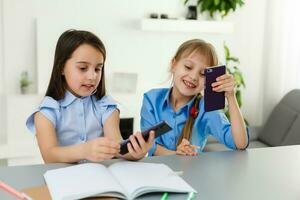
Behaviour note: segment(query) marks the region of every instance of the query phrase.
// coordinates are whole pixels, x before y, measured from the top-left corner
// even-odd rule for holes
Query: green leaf
[[[231,61],[239,63],[239,59],[235,57],[229,57],[227,58],[230,62]]]
[[[214,5],[217,6],[220,2],[220,0],[214,0]]]
[[[243,106],[242,105],[241,94],[240,90],[237,90],[235,96],[236,94],[236,97],[239,107]]]
[[[224,46],[225,56],[226,60],[230,57],[230,53],[229,49],[224,42]]]

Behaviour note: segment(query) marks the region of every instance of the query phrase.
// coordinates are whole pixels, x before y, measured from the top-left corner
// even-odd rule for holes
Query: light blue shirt
[[[34,117],[35,112],[41,112],[53,125],[55,127],[57,139],[61,146],[65,146],[77,144],[88,141],[103,135],[103,126],[106,120],[115,109],[117,109],[117,106],[113,99],[109,96],[105,96],[98,100],[97,100],[95,95],[88,96],[84,97],[77,97],[68,91],[67,91],[65,95],[64,99],[57,101],[51,97],[46,96],[36,111],[27,119],[26,126],[31,132],[35,134]]]
[[[172,128],[172,130],[165,134],[155,139],[155,142],[148,154],[152,156],[156,149],[156,145],[158,144],[170,150],[176,150],[177,142],[180,136],[185,123],[189,115],[189,111],[193,104],[194,98],[176,112],[174,112],[169,99],[171,88],[163,88],[161,89],[154,89],[144,94],[143,102],[141,110],[141,122],[140,120],[141,130],[145,130],[159,122],[165,120]],[[224,113],[220,110],[208,112],[204,112],[204,98],[202,98],[199,103],[200,112],[194,122],[192,133],[191,144],[199,146],[201,148],[197,152],[202,152],[207,141],[207,137],[211,135],[224,145],[231,149],[236,149],[231,132],[231,125]],[[248,138],[250,137],[247,129]]]

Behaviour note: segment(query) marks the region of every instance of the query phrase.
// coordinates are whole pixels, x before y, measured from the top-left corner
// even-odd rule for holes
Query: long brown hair
[[[208,66],[206,67],[212,66],[216,66],[218,63],[218,59],[217,54],[214,47],[209,43],[205,42],[204,40],[198,39],[193,39],[185,42],[179,46],[175,55],[172,60],[173,61],[177,61],[183,58],[187,57],[193,53],[196,52],[201,54],[207,58]],[[201,99],[201,93],[197,94],[192,106],[192,110],[189,111],[189,115],[187,120],[182,130],[182,132],[177,143],[178,146],[181,143],[183,138],[190,140],[192,136],[192,131],[195,119],[196,119],[197,115],[199,112],[199,103]]]
[[[92,46],[98,50],[103,56],[105,63],[106,56],[106,52],[105,47],[101,40],[97,36],[90,32],[86,31],[70,29],[64,32],[59,38],[56,47],[52,72],[46,95],[51,97],[57,100],[63,99],[65,94],[66,88],[66,82],[64,77],[62,74],[65,64],[69,58],[71,58],[72,54],[79,46],[83,44],[87,44]],[[98,99],[102,98],[105,94],[106,91],[105,86],[104,65],[102,68],[102,74],[100,82],[98,86],[95,94]]]

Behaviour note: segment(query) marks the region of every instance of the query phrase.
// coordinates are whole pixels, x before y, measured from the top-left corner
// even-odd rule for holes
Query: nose
[[[95,80],[97,76],[97,72],[96,74],[95,70],[89,70],[87,73],[87,78],[90,80]]]
[[[196,71],[192,71],[192,73],[191,71],[189,75],[192,80],[196,82],[198,80],[199,76],[198,72]]]

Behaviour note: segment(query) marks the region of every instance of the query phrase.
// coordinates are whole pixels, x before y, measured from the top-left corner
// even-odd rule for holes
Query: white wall
[[[264,47],[265,43],[263,42],[268,38],[265,38],[266,12],[268,0],[245,0],[245,6],[240,9],[235,15],[231,15],[231,19],[235,22],[236,30],[234,33],[232,44],[232,54],[236,55],[240,60],[241,64],[240,67],[244,76],[246,84],[246,88],[243,93],[243,98],[244,104],[242,108],[244,115],[249,121],[252,126],[261,125],[263,121],[263,92],[264,76],[263,71],[265,67],[264,64],[264,52],[267,48]]]
[[[61,17],[62,22],[66,19],[74,18],[74,21],[83,18],[90,19],[92,18],[99,23],[99,27],[108,30],[114,28],[116,24],[124,28],[122,32],[115,32],[111,31],[111,35],[100,36],[108,46],[107,78],[114,71],[123,71],[125,66],[127,72],[137,71],[143,73],[139,78],[138,92],[141,92],[155,86],[159,86],[159,83],[165,81],[166,68],[170,57],[180,42],[191,37],[199,37],[207,40],[216,45],[221,58],[222,56],[222,42],[224,38],[231,49],[233,54],[239,57],[241,62],[241,68],[245,76],[247,87],[244,93],[244,104],[243,109],[245,115],[252,125],[257,125],[261,123],[262,110],[261,99],[262,90],[260,86],[262,83],[262,56],[266,1],[246,1],[245,6],[227,18],[235,23],[235,33],[231,36],[215,36],[211,34],[162,33],[145,32],[141,32],[138,27],[139,20],[143,17],[147,16],[150,12],[164,12],[172,16],[184,15],[185,10],[181,0],[158,0],[152,1],[142,0],[131,0],[89,1],[74,0],[64,1],[40,1],[28,0],[24,1],[14,0],[4,0],[3,8],[4,24],[4,37],[5,35],[4,48],[5,72],[7,93],[14,94],[19,92],[18,82],[20,74],[23,69],[28,69],[36,84],[37,81],[36,46],[36,19],[52,16],[54,18]],[[135,47],[122,45],[124,37],[128,37],[128,40],[133,40]],[[149,76],[155,71],[161,76]],[[136,99],[139,104],[141,100],[140,95]],[[37,87],[35,84],[32,91],[37,91]],[[54,25],[48,24],[50,30],[56,27],[50,27]],[[118,64],[123,62],[123,66]],[[157,67],[154,71],[152,67]]]
[[[4,1],[0,0],[0,144],[5,142],[6,140],[5,131],[4,133],[5,127],[5,119],[4,100],[4,83],[5,85],[4,76],[4,67],[3,52],[4,48],[3,43],[3,6],[3,2]]]
[[[240,67],[244,75],[247,87],[243,92],[244,105],[242,111],[251,125],[260,125],[267,114],[263,116],[263,87],[264,55],[263,51],[267,49],[264,42],[264,33],[266,21],[267,0],[246,0],[244,6],[224,19],[234,23],[235,29],[234,34],[210,34],[183,32],[169,32],[141,31],[140,26],[140,20],[152,12],[165,13],[172,17],[184,17],[186,9],[182,0],[112,0],[108,1],[90,0],[53,0],[49,1],[29,0],[0,0],[0,117],[0,144],[8,138],[13,142],[22,142],[31,140],[25,128],[25,120],[23,115],[14,118],[14,113],[22,112],[23,114],[29,112],[31,106],[33,111],[43,92],[43,85],[37,85],[39,78],[45,78],[37,74],[52,67],[53,50],[43,49],[52,45],[53,49],[58,36],[67,28],[76,27],[81,27],[94,32],[103,40],[107,48],[108,54],[106,66],[106,76],[108,83],[108,88],[112,95],[123,104],[123,116],[135,116],[135,130],[139,129],[139,110],[144,92],[154,87],[168,86],[166,80],[168,76],[167,70],[169,61],[180,43],[191,38],[202,38],[216,46],[220,59],[224,61],[223,50],[224,39],[230,48],[232,54],[240,58]],[[112,77],[113,72],[133,72],[138,74],[138,83],[136,93],[131,95],[114,93],[111,91]],[[28,70],[30,77],[34,82],[31,88],[33,95],[25,96],[19,95],[19,80],[22,70]],[[23,102],[33,102],[32,105],[23,106]],[[27,134],[23,138],[18,134]],[[47,77],[44,82],[48,82]]]
[[[23,1],[17,0],[9,1],[11,0],[3,0],[3,32],[5,40],[4,41],[4,65],[5,69],[4,72],[5,76],[6,94],[16,94],[20,92],[19,87],[19,81],[20,75],[23,70],[28,70],[30,75],[35,79],[36,65],[36,47],[35,26],[35,22],[36,12],[38,8],[36,6],[36,1],[32,0],[27,0]]]

